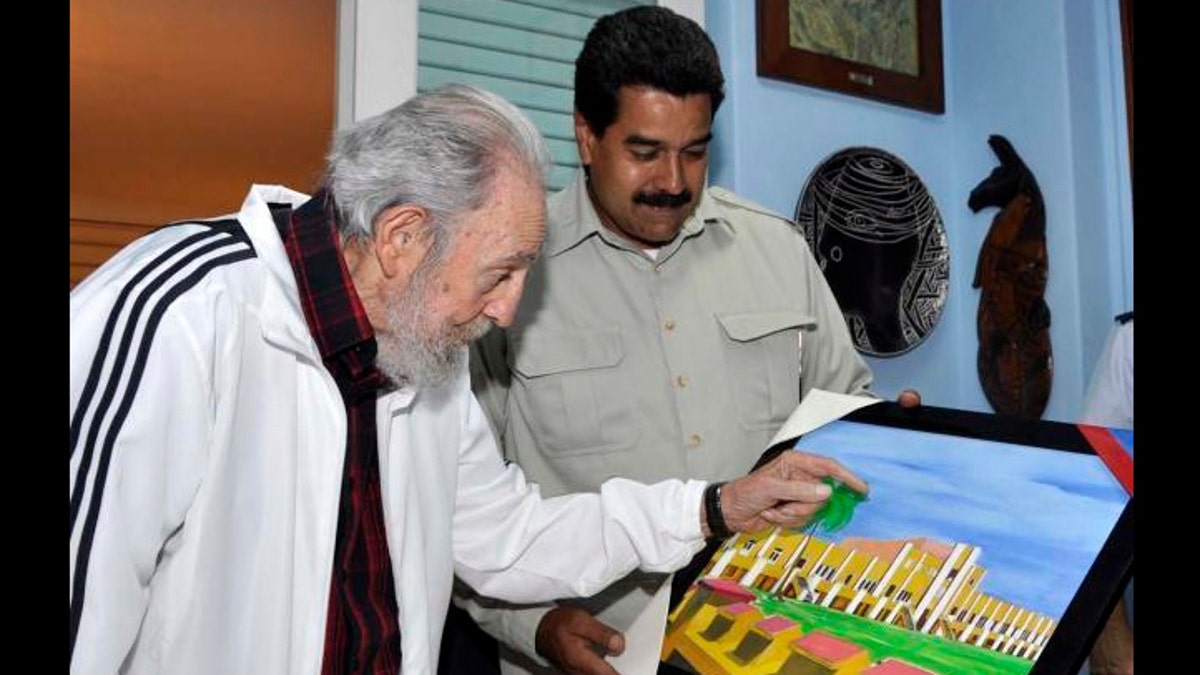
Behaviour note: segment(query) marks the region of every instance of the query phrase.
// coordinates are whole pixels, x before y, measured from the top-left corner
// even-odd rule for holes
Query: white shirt
[[[1133,429],[1133,320],[1131,319],[1112,328],[1104,350],[1094,369],[1084,401],[1080,422],[1116,428]]]

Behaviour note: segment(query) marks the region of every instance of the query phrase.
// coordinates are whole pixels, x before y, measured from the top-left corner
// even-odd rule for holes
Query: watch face
[[[923,341],[939,320],[948,290],[949,254],[945,229],[934,201],[916,173],[895,155],[872,147],[851,147],[834,153],[816,166],[801,193],[794,215],[843,313],[856,347],[863,353],[876,356],[894,356],[910,350]]]

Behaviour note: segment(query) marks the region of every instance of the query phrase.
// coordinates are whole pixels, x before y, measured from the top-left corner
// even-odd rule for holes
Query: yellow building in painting
[[[701,575],[736,582],[740,586],[810,603],[924,633],[950,638],[991,650],[1032,660],[1037,658],[1056,625],[1051,618],[979,591],[987,571],[977,563],[981,549],[965,543],[950,544],[930,539],[876,540],[849,538],[835,544],[809,534],[778,529],[730,537]]]
[[[819,630],[803,633],[799,625],[790,619],[780,616],[764,616],[759,609],[749,602],[755,595],[729,579],[703,578],[691,588],[670,617],[661,657],[663,661],[687,671],[718,675],[937,675],[930,671],[888,658],[872,665],[869,652],[861,646]]]

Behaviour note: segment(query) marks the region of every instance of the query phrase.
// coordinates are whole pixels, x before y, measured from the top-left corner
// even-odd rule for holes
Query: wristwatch
[[[733,531],[728,527],[723,514],[721,503],[721,491],[726,482],[709,483],[704,492],[704,505],[707,524],[712,537],[724,539],[732,535]]]

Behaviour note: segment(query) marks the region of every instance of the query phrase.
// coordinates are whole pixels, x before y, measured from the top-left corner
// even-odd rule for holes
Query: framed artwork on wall
[[[667,672],[712,675],[842,672],[869,675],[1044,675],[1077,672],[1133,570],[1132,431],[1043,421],[1020,421],[988,414],[927,406],[907,410],[892,402],[879,402],[804,434],[793,446],[835,458],[871,484],[870,495],[842,500],[835,484],[836,517],[819,513],[809,528],[736,535],[708,547],[677,579],[661,655]],[[790,451],[791,441],[776,444],[774,451]]]
[[[938,114],[944,113],[941,16],[941,0],[757,0],[757,71],[760,76],[789,81]]]

